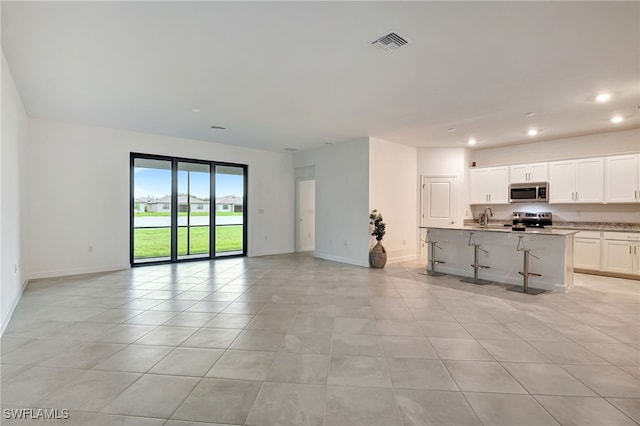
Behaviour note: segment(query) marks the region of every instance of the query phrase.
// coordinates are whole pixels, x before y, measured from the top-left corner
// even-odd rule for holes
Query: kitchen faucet
[[[489,220],[489,217],[493,217],[493,213],[491,208],[487,206],[484,210],[484,213],[480,216],[481,220],[481,225],[485,228],[487,228]]]

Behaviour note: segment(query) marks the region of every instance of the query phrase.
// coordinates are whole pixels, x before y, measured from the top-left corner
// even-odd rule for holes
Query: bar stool
[[[471,266],[474,270],[474,274],[473,278],[465,278],[460,280],[461,282],[472,283],[478,285],[484,285],[488,284],[492,282],[491,280],[481,279],[479,277],[479,273],[481,269],[487,269],[491,267],[484,265],[480,265],[479,260],[479,252],[481,251],[488,255],[488,251],[480,248],[480,244],[476,243],[475,239],[474,232],[471,232],[469,236],[468,246],[474,246],[474,262]]]
[[[515,251],[519,251],[523,252],[523,272],[518,273],[523,276],[523,286],[514,286],[507,289],[507,290],[517,292],[521,292],[526,294],[535,295],[539,294],[544,292],[544,290],[535,288],[529,288],[529,276],[542,276],[541,274],[529,272],[529,267],[530,257],[533,257],[539,260],[538,257],[530,253],[530,250],[525,248],[524,236],[518,236],[518,243]]]
[[[436,260],[436,248],[442,250],[436,241],[432,241],[430,238],[429,230],[427,230],[425,238],[425,243],[429,244],[428,259],[427,266],[425,272],[421,272],[418,274],[424,275],[433,276],[437,277],[447,275],[444,273],[435,271],[435,266],[438,264],[443,264],[446,262]]]

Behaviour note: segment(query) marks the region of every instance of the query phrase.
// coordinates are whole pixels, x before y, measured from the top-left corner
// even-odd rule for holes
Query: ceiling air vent
[[[408,43],[405,39],[395,33],[392,32],[376,40],[372,43],[375,47],[391,51],[395,50],[404,45]]]
[[[221,126],[214,125],[210,127],[211,129],[218,130],[226,130],[226,128]]]

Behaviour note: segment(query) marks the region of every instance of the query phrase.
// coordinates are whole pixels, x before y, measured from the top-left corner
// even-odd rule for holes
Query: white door
[[[311,251],[315,249],[315,180],[311,179],[297,181],[297,245],[298,251]]]
[[[432,227],[455,227],[456,219],[457,181],[456,177],[430,177],[422,176],[421,199],[421,205],[420,220],[421,226]],[[425,234],[423,230],[421,245],[421,256],[426,256],[427,247],[424,241]]]

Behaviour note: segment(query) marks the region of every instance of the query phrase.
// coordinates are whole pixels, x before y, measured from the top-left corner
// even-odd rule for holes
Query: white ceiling
[[[2,46],[30,116],[276,150],[288,147],[303,149],[368,135],[420,147],[462,147],[471,135],[479,141],[475,148],[530,142],[526,131],[531,125],[543,129],[535,141],[640,126],[640,2],[112,2],[2,2]],[[370,42],[392,31],[406,38],[410,44],[392,52],[375,49]],[[611,91],[613,98],[608,104],[597,104],[588,99],[600,91]],[[615,112],[626,119],[617,126],[608,121]],[[227,130],[210,130],[211,125],[225,126]],[[533,110],[535,117],[524,116]]]

